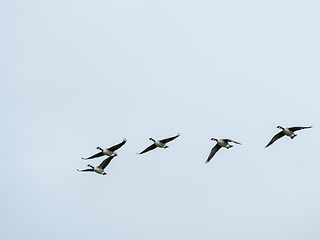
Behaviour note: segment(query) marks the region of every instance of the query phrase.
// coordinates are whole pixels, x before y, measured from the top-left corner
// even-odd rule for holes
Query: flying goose
[[[176,136],[160,140],[157,140],[157,141],[152,138],[150,138],[148,139],[154,142],[154,143],[141,152],[137,154],[142,154],[154,149],[158,147],[163,148],[167,148],[169,147],[165,144],[171,141],[180,136],[179,132]]]
[[[312,128],[312,126],[304,127],[296,127],[284,128],[280,126],[278,126],[276,127],[282,130],[274,136],[266,146],[265,149],[277,140],[282,137],[286,135],[287,136],[288,136],[292,139],[297,136],[294,132],[303,129]]]
[[[228,139],[219,139],[219,140],[214,138],[210,139],[213,140],[217,142],[217,144],[212,148],[207,160],[206,159],[206,163],[210,163],[209,162],[216,153],[221,147],[224,147],[228,149],[232,147],[234,147],[228,143],[231,142],[238,144],[242,145],[241,144],[241,143]]]
[[[110,156],[117,156],[117,153],[115,151],[121,147],[125,144],[127,140],[124,138],[122,142],[107,149],[103,149],[99,147],[96,148],[102,151],[90,157],[86,158],[81,157],[83,158],[82,159],[86,160],[95,158],[100,157],[105,155]]]
[[[110,162],[114,157],[115,156],[111,156],[107,158],[103,161],[102,162],[99,166],[95,167],[91,166],[93,165],[88,164],[87,166],[91,168],[82,170],[77,169],[77,171],[82,172],[95,172],[99,174],[105,175],[107,174],[104,170]]]

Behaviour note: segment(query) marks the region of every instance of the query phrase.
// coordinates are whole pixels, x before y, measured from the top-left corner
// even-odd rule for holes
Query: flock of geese
[[[108,156],[99,166],[95,167],[89,164],[87,166],[90,168],[81,170],[77,169],[77,171],[82,172],[95,172],[99,174],[105,175],[107,174],[104,170],[115,156],[117,156],[117,153],[115,151],[122,147],[126,142],[126,138],[122,142],[109,148],[105,149],[98,147],[97,148],[100,152],[91,156],[86,158],[82,158],[83,160],[87,160],[103,156]],[[274,136],[266,146],[267,147],[274,143],[277,140],[284,136],[288,136],[292,139],[298,135],[293,132],[300,130],[310,128],[313,126],[303,127],[294,127],[284,128],[280,126],[276,127],[282,130]],[[208,164],[213,157],[217,153],[219,149],[223,147],[228,149],[234,146],[229,143],[242,144],[238,142],[230,139],[217,139],[213,138],[210,140],[216,141],[216,145],[212,148],[206,161]],[[148,139],[154,142],[152,144],[138,154],[143,154],[156,148],[168,148],[167,143],[175,139],[180,136],[179,132],[176,136],[160,140],[155,140],[151,138]]]

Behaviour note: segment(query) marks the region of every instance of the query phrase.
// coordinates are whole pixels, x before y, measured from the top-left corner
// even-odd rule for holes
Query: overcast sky
[[[248,240],[319,239],[320,201],[319,148],[318,143],[320,115],[319,110],[320,18],[318,1],[252,1],[193,1],[126,1],[73,0],[39,1],[2,0],[0,4],[0,50],[1,156],[0,239],[90,239],[143,240],[244,239]],[[104,158],[85,161],[80,159],[97,153],[96,146],[107,148],[121,142],[124,137],[128,140],[106,169],[107,175],[76,172],[77,168],[84,169],[88,163],[98,166]],[[315,126],[311,129],[298,131],[295,139],[284,137],[267,148],[263,148],[278,131],[277,126]],[[221,149],[208,164],[204,164],[214,143],[213,138],[229,138],[242,143],[230,149]],[[182,135],[168,144],[168,149],[156,149],[142,155],[136,155],[152,143],[148,138],[162,139],[178,134]]]

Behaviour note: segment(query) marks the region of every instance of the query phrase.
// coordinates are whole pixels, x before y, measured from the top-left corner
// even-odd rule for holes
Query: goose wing
[[[163,143],[166,143],[171,141],[180,136],[179,132],[176,136],[164,139],[160,140],[159,141]]]
[[[102,151],[90,157],[86,158],[81,158],[84,160],[92,159],[95,158],[100,157],[104,155]]]
[[[232,142],[238,144],[242,145],[241,144],[241,143],[235,141],[230,139],[222,139],[228,142]]]
[[[126,139],[122,139],[124,140],[120,143],[109,148],[107,149],[113,152],[120,148],[121,147],[125,144],[127,140]]]
[[[107,158],[103,161],[102,162],[98,167],[98,168],[103,169],[105,169],[110,162],[114,157],[115,156],[112,156]]]
[[[90,169],[86,169],[82,170],[77,169],[77,171],[82,172],[90,172],[94,171],[91,167]]]
[[[210,163],[209,162],[216,153],[221,147],[219,144],[216,144],[211,150],[207,160],[206,159],[206,163]]]
[[[266,148],[276,141],[277,140],[285,135],[283,131],[282,131],[278,133],[270,140],[270,142],[266,145],[265,149]]]
[[[289,130],[293,132],[296,131],[303,129],[312,128],[312,126],[307,126],[309,127],[290,127]]]
[[[153,144],[151,145],[141,152],[137,154],[142,154],[154,149],[157,147],[155,144]]]

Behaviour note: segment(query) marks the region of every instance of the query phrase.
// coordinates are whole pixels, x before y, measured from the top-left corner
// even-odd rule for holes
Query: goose
[[[81,157],[83,158],[82,159],[86,160],[95,158],[100,157],[105,155],[110,156],[117,156],[117,153],[115,151],[121,147],[125,144],[127,140],[124,138],[122,142],[107,149],[103,149],[99,147],[96,148],[102,151],[90,157],[86,158]]]
[[[206,163],[210,163],[209,162],[216,153],[221,147],[224,147],[228,149],[234,146],[232,145],[230,145],[229,142],[232,142],[238,144],[242,145],[241,144],[241,143],[228,139],[218,139],[220,140],[213,138],[210,139],[213,140],[217,142],[217,144],[212,148],[207,160],[206,159]]]
[[[154,149],[158,147],[161,148],[167,148],[169,147],[165,144],[171,141],[180,136],[179,132],[176,136],[160,140],[154,140],[153,138],[149,138],[149,140],[153,141],[154,143],[141,152],[137,154],[142,154]]]
[[[105,175],[107,174],[104,170],[110,162],[115,156],[111,156],[107,158],[103,161],[102,162],[99,166],[95,167],[93,167],[93,166],[89,164],[87,166],[91,168],[88,169],[81,170],[77,169],[77,171],[82,172],[95,172],[99,174]]]
[[[303,129],[313,128],[311,127],[313,126],[303,127],[296,127],[284,128],[280,126],[278,126],[276,127],[282,130],[274,136],[266,146],[265,149],[277,140],[282,137],[286,135],[292,139],[298,135],[293,132]]]

